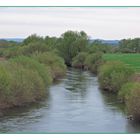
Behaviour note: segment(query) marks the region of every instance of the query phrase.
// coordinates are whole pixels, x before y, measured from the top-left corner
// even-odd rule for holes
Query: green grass
[[[103,57],[104,60],[110,61],[114,61],[115,60],[116,61],[117,60],[122,62],[134,69],[136,72],[140,72],[140,54],[104,54]]]

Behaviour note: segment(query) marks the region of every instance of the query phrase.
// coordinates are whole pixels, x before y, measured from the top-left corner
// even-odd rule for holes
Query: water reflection
[[[116,109],[125,115],[127,115],[126,110],[126,108],[124,104],[119,101],[117,94],[113,93],[115,94],[110,93],[106,91],[102,91],[101,89],[101,94],[103,99],[106,106],[108,106],[108,108],[113,110]]]
[[[74,98],[77,96],[83,98],[86,96],[87,92],[88,84],[88,80],[89,80],[87,76],[85,75],[88,74],[81,71],[82,70],[69,69],[69,71],[67,73],[67,78],[64,82],[64,86],[67,91],[69,92],[69,96],[73,97]]]

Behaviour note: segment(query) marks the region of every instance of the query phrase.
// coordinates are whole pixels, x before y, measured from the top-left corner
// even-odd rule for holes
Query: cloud
[[[115,39],[134,37],[136,37],[140,36],[140,27],[139,29],[140,21],[140,8],[51,8],[45,7],[47,8],[0,8],[0,32],[1,30],[0,36],[1,38],[6,37],[26,37],[31,34],[34,33],[44,36],[48,35],[53,36],[59,36],[64,32],[68,30],[79,30],[77,31],[84,30],[90,36],[94,38]]]

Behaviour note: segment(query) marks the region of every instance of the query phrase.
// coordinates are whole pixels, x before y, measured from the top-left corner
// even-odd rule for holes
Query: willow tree
[[[68,31],[64,33],[63,33],[60,38],[59,38],[57,42],[57,46],[59,53],[60,56],[64,58],[65,62],[68,66],[71,66],[72,64],[72,60],[78,53],[86,50],[87,42],[88,44],[88,39],[87,35],[84,31],[78,32],[72,31]]]

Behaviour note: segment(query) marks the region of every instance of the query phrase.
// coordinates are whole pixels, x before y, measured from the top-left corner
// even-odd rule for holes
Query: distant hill
[[[13,41],[18,42],[23,42],[24,38],[0,38],[0,40],[2,40]]]
[[[111,45],[116,46],[119,44],[119,40],[109,40],[97,39],[91,39],[90,41],[91,43],[95,41],[96,40],[98,40],[105,44],[107,44]]]
[[[102,43],[113,45],[118,45],[119,44],[119,40],[102,40],[101,39]]]

